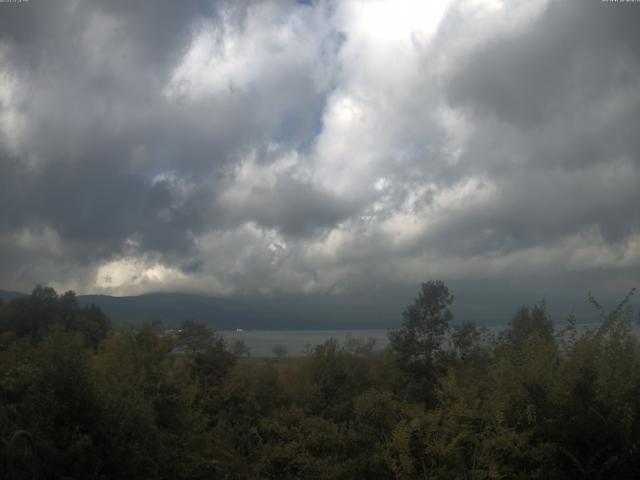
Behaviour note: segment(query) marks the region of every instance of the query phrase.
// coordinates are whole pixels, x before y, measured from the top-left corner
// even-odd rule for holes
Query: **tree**
[[[390,346],[395,353],[398,366],[403,371],[412,379],[415,393],[423,398],[427,404],[431,403],[434,384],[436,380],[436,369],[433,361],[443,353],[443,345],[453,316],[449,308],[454,299],[448,288],[442,281],[432,280],[422,284],[419,292],[413,304],[408,306],[403,313],[403,321],[401,329],[389,333]]]
[[[554,331],[553,324],[546,311],[546,306],[544,302],[539,305],[534,305],[533,307],[525,306],[520,307],[510,322],[509,327],[505,332],[506,340],[512,345],[516,347],[521,347],[528,338],[535,335],[544,340],[552,340]]]
[[[213,330],[204,324],[191,320],[186,320],[181,323],[178,333],[177,345],[185,350],[188,354],[196,354],[206,350],[215,343],[220,340]]]
[[[220,384],[236,361],[235,355],[227,350],[224,338],[205,325],[191,320],[185,320],[180,327],[176,346],[185,350],[192,373],[206,387]]]
[[[11,339],[28,338],[34,344],[39,342],[49,334],[56,325],[60,325],[67,331],[81,333],[86,345],[96,349],[100,341],[106,338],[111,328],[109,318],[95,305],[81,305],[73,291],[69,291],[59,296],[53,288],[37,285],[29,297],[14,299],[3,308],[0,317],[0,348],[5,348]]]
[[[286,346],[284,345],[275,345],[271,350],[271,351],[275,357],[280,358],[284,357],[288,354],[288,350]]]
[[[462,363],[466,363],[473,359],[476,363],[483,357],[482,340],[483,331],[476,327],[475,323],[469,322],[465,322],[460,325],[454,326],[451,336],[452,345],[458,358]]]
[[[231,346],[231,351],[237,358],[245,357],[250,358],[251,354],[250,348],[247,346],[245,341],[241,339],[236,339]]]

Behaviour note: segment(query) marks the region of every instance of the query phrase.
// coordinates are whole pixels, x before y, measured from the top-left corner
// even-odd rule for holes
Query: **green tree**
[[[101,340],[105,339],[111,327],[108,317],[95,305],[84,306],[80,305],[74,292],[70,290],[59,297],[54,288],[37,285],[29,297],[14,299],[2,308],[2,315],[0,315],[0,348],[7,348],[10,339],[27,338],[33,343],[37,343],[47,336],[56,325],[61,325],[66,331],[82,333],[85,344],[95,349]]]
[[[236,339],[231,346],[231,350],[234,355],[239,358],[244,357],[250,358],[251,352],[245,341],[241,339]]]
[[[444,352],[444,346],[450,323],[453,317],[449,308],[454,299],[448,288],[442,281],[433,280],[422,284],[413,304],[408,306],[403,313],[403,321],[401,329],[389,332],[390,345],[396,356],[397,363],[400,369],[407,374],[412,382],[412,393],[420,398],[428,405],[434,401],[433,388],[437,378],[437,367],[436,362]]]
[[[538,305],[520,307],[510,322],[508,328],[504,333],[505,340],[513,346],[518,348],[522,346],[531,336],[535,335],[544,340],[549,340],[553,339],[554,332],[553,323],[546,311],[546,304],[543,302]]]
[[[280,358],[287,356],[288,352],[287,346],[283,345],[275,345],[271,350],[271,351],[275,357]]]
[[[185,351],[187,362],[194,377],[198,379],[204,388],[221,384],[227,374],[233,366],[237,357],[227,349],[224,338],[205,325],[191,320],[186,320],[180,325],[176,346]]]
[[[482,346],[483,330],[479,329],[473,322],[465,322],[460,325],[455,326],[451,335],[451,340],[456,354],[458,358],[462,363],[466,363],[470,361],[478,361],[482,359],[484,355]]]

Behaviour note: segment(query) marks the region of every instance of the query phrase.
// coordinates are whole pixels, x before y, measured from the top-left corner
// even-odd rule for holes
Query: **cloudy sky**
[[[325,295],[354,298],[413,295],[421,281],[437,277],[455,286],[457,295],[483,309],[500,297],[584,297],[587,291],[621,298],[640,278],[640,4],[593,1],[503,0],[177,1],[163,0],[127,1],[32,0],[0,6],[0,288],[29,291],[37,282],[75,291],[122,295],[156,291],[172,291],[231,296]]]

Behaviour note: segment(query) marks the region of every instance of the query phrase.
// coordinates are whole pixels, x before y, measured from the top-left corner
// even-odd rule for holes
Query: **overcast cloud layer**
[[[625,293],[640,276],[640,4],[593,1],[408,0],[315,2],[271,1],[35,1],[0,4],[0,288],[28,290],[37,282],[84,292],[130,294],[154,291],[185,291],[216,295],[295,294],[355,294],[367,290],[416,289],[419,282],[433,277],[473,285],[528,283],[532,288],[570,280],[575,288]]]

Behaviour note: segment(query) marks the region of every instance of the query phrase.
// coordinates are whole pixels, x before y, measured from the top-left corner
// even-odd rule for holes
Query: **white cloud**
[[[173,71],[169,82],[165,88],[165,95],[172,100],[184,98],[194,101],[213,96],[241,95],[253,90],[265,90],[277,87],[278,82],[285,80],[287,76],[301,72],[313,82],[317,90],[323,90],[330,79],[330,70],[326,69],[326,62],[331,60],[325,51],[330,34],[329,25],[323,21],[323,9],[295,8],[286,7],[276,2],[262,2],[248,6],[244,20],[239,21],[231,8],[220,12],[219,18],[198,22],[194,29],[193,38],[187,52]]]
[[[33,160],[33,158],[29,158],[25,146],[29,133],[29,118],[26,98],[28,85],[25,78],[23,78],[11,67],[9,59],[9,48],[0,45],[0,138],[10,153],[17,157],[27,156],[26,161]]]
[[[154,51],[155,25],[131,22],[115,8],[73,8],[69,33],[61,23],[56,41],[33,46],[47,55],[25,54],[33,61],[19,64],[14,55],[21,45],[0,46],[0,137],[5,154],[26,166],[42,165],[44,155],[57,159],[60,166],[39,177],[33,167],[20,203],[25,211],[0,224],[1,241],[43,265],[20,271],[25,283],[48,271],[83,277],[78,289],[120,293],[175,289],[220,294],[296,292],[345,292],[368,283],[411,285],[428,277],[479,279],[539,272],[637,268],[639,216],[630,206],[638,197],[639,169],[634,127],[639,103],[637,58],[622,56],[601,70],[599,51],[580,51],[581,30],[567,18],[543,19],[549,0],[503,1],[344,0],[303,5],[293,2],[226,2],[210,16],[194,15],[179,25],[188,35]],[[567,57],[558,52],[564,44],[549,42],[548,29],[566,27]],[[23,181],[23,172],[1,157],[13,181]],[[58,48],[72,37],[82,44],[66,56]],[[69,213],[59,215],[52,198],[62,199]],[[89,224],[100,226],[99,219],[109,226],[95,235]],[[77,250],[97,259],[75,261]],[[0,179],[5,192],[13,185]],[[617,38],[613,30],[602,41]],[[82,188],[82,201],[73,195]]]
[[[101,289],[126,291],[141,285],[156,287],[185,278],[185,276],[179,272],[162,264],[142,258],[124,258],[111,261],[99,267],[96,274],[96,286]]]
[[[45,227],[39,230],[32,228],[24,228],[17,233],[15,237],[15,242],[19,247],[33,255],[40,255],[45,254],[54,255],[60,255],[63,251],[63,247],[61,239],[58,233],[50,227]]]

